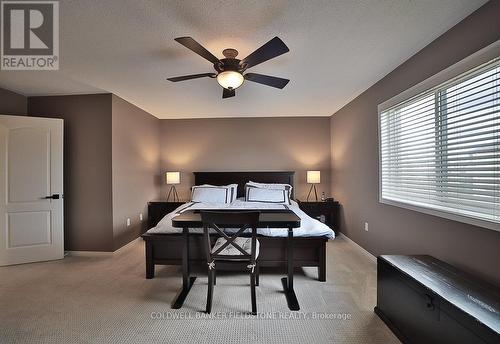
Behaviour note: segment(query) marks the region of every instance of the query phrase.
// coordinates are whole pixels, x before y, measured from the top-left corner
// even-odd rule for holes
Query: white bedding
[[[277,204],[254,202],[247,202],[242,199],[238,199],[229,204],[192,203],[194,202],[185,203],[174,211],[168,214],[158,223],[156,227],[150,229],[148,232],[152,234],[157,233],[171,234],[172,233],[181,233],[183,229],[172,227],[172,218],[182,212],[189,210],[215,210],[230,209],[234,210],[261,209],[291,209],[301,220],[301,227],[294,229],[294,236],[299,237],[324,236],[332,240],[335,236],[334,231],[321,222],[307,215],[301,210],[296,202],[292,200],[290,205]],[[265,236],[276,237],[287,237],[287,230],[282,228],[259,228],[258,233]],[[196,233],[202,233],[202,228],[192,229],[191,232]],[[227,229],[228,234],[233,230]]]

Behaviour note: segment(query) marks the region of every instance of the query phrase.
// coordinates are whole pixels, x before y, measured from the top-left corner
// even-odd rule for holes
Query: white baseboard
[[[339,233],[339,236],[343,238],[350,244],[363,254],[372,261],[376,263],[377,260],[376,257],[359,245],[344,234],[343,233]]]

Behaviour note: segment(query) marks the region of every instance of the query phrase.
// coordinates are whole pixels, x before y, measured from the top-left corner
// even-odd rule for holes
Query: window
[[[500,56],[477,67],[460,74],[443,82],[443,74],[439,75],[440,81],[437,85],[435,80],[425,81],[398,99],[387,104],[379,106],[380,168],[380,202],[404,207],[470,223],[493,229],[500,230]]]

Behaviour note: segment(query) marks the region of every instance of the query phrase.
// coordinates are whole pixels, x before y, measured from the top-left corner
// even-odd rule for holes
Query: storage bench
[[[406,256],[386,255],[377,257],[377,304],[375,312],[389,327],[403,343],[451,343],[456,344],[491,343],[500,344],[500,296],[499,289],[430,256]]]

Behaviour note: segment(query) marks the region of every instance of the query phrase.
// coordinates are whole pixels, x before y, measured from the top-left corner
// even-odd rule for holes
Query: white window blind
[[[435,214],[454,214],[459,216],[478,220],[486,227],[500,230],[500,58],[495,58],[452,79],[431,88],[379,112],[380,162],[380,193],[381,201],[386,203],[405,204],[419,208],[433,210]]]

